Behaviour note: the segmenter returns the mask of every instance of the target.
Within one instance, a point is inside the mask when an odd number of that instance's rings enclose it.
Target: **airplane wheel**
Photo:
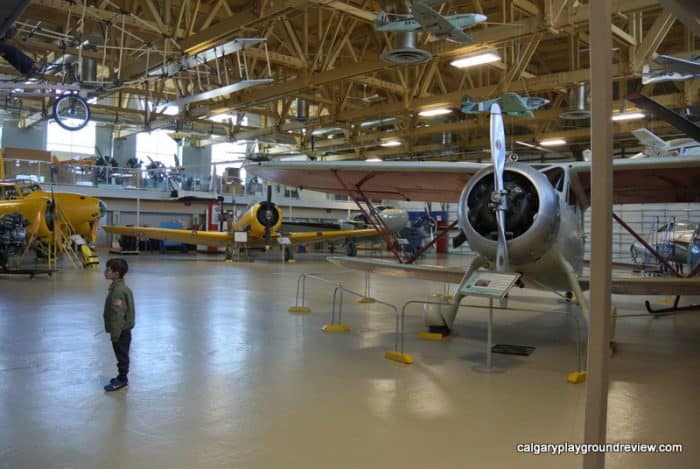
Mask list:
[[[55,100],[53,107],[54,118],[59,125],[63,128],[70,131],[76,131],[81,129],[86,126],[90,119],[90,112],[88,103],[80,96],[73,94],[68,94],[60,97]]]

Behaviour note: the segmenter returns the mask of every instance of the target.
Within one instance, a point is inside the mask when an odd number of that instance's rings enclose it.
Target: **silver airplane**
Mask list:
[[[700,62],[697,57],[693,60],[689,60],[667,55],[656,54],[653,59],[654,63],[661,66],[661,69],[654,69],[648,64],[643,65],[642,70],[642,84],[645,85],[657,82],[672,81],[683,81],[695,78],[700,77]]]
[[[699,224],[686,220],[675,220],[664,224],[644,238],[644,241],[652,247],[663,257],[667,260],[678,264],[682,264],[686,263],[689,255],[688,249],[692,236]],[[656,262],[646,248],[639,242],[635,242],[630,245],[630,251],[632,259],[635,263],[643,263]]]
[[[316,191],[347,194],[354,198],[435,201],[458,201],[458,222],[472,250],[479,254],[469,266],[457,268],[438,266],[401,264],[378,260],[338,257],[330,260],[348,267],[371,272],[461,284],[450,306],[426,314],[426,324],[431,330],[448,333],[454,323],[458,307],[463,298],[462,286],[478,268],[520,273],[521,286],[565,292],[575,298],[586,318],[589,306],[582,290],[588,289],[589,279],[583,277],[584,255],[583,213],[590,206],[591,164],[586,162],[575,162],[532,165],[516,162],[505,162],[505,141],[501,112],[496,103],[491,110],[491,151],[493,163],[387,162],[372,164],[361,162],[267,162],[246,165],[246,170],[264,179]],[[618,159],[613,161],[613,204],[648,203],[700,202],[700,157],[689,156],[685,158]],[[660,278],[648,277],[634,278],[612,277],[611,292],[619,294],[658,295],[700,293],[700,279]]]
[[[498,98],[478,102],[472,100],[469,96],[465,96],[462,101],[461,112],[467,114],[488,113],[494,103],[498,103],[503,112],[511,116],[531,118],[535,117],[532,111],[536,110],[549,103],[548,99],[537,97],[523,97],[513,92],[507,92]]]
[[[693,271],[700,263],[700,224],[694,232],[689,243],[688,250],[688,255],[687,262],[690,270]]]
[[[425,3],[417,1],[412,3],[411,14],[390,15],[399,17],[402,19],[392,21],[388,18],[391,16],[382,10],[378,13],[374,25],[376,31],[389,32],[406,32],[417,31],[429,33],[438,38],[466,44],[474,43],[472,39],[463,29],[472,27],[487,20],[485,15],[470,13],[465,14],[441,15]]]

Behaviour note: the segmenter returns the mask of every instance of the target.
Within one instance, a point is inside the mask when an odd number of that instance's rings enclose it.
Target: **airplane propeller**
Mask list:
[[[272,212],[273,206],[271,201],[272,197],[272,186],[268,184],[267,189],[267,199],[266,199],[264,223],[265,227],[264,237],[265,241],[265,251],[269,250],[271,243],[271,230],[273,214]]]
[[[492,163],[494,168],[494,190],[491,194],[491,202],[492,206],[495,210],[498,233],[498,237],[496,257],[496,272],[507,272],[509,263],[505,224],[505,213],[507,209],[507,192],[504,187],[503,176],[506,156],[505,143],[505,135],[502,116],[500,106],[495,102],[491,108],[490,134]]]

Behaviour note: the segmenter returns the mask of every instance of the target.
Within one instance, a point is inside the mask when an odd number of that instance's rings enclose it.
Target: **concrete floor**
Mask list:
[[[500,372],[487,374],[476,370],[485,360],[486,309],[463,309],[456,323],[456,335],[440,344],[416,339],[423,326],[419,307],[409,310],[405,350],[416,358],[412,366],[384,360],[384,352],[393,348],[394,314],[380,305],[364,305],[345,294],[344,321],[353,328],[346,334],[327,334],[320,328],[330,320],[331,290],[313,281],[307,288],[307,303],[314,309],[311,315],[292,315],[286,311],[294,302],[297,279],[301,272],[323,272],[362,292],[365,275],[345,272],[323,261],[304,259],[293,265],[270,262],[225,264],[210,257],[144,255],[128,258],[131,269],[125,280],[133,288],[137,304],[137,324],[133,336],[130,387],[106,394],[101,388],[116,371],[108,336],[102,332],[102,306],[108,284],[101,272],[66,270],[49,278],[0,277],[0,468],[187,467],[284,468],[455,468],[459,467],[580,468],[582,457],[517,454],[516,443],[580,442],[583,434],[585,385],[568,385],[565,375],[576,368],[575,326],[571,318],[557,312],[566,307],[553,296],[516,291],[510,305],[517,310],[496,313],[495,342],[537,346],[530,357],[493,355]],[[618,325],[619,355],[612,360],[607,441],[683,443],[682,454],[607,454],[607,468],[695,468],[700,457],[698,430],[700,408],[697,404],[700,318],[696,313],[661,319],[639,318],[621,320]],[[438,284],[372,277],[372,296],[400,305],[408,299],[422,299],[442,289]],[[634,313],[640,303],[622,298],[620,313]]]

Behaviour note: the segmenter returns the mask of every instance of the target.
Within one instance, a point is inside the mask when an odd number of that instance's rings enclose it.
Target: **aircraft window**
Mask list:
[[[11,186],[9,186],[4,188],[4,191],[3,198],[8,200],[12,199],[16,199],[18,196],[18,194],[15,187]]]
[[[559,192],[563,191],[564,177],[564,172],[562,168],[558,167],[555,167],[548,170],[544,171],[545,176],[546,176],[554,188]]]
[[[30,184],[32,185],[25,185],[20,187],[21,194],[23,197],[29,195],[30,193],[40,189],[38,185],[34,184]]]

